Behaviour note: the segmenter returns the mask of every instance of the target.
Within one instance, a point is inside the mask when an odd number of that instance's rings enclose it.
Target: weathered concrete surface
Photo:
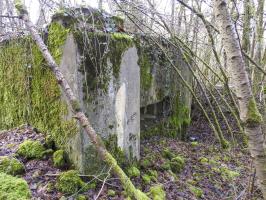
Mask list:
[[[117,136],[117,145],[124,151],[128,158],[134,158],[139,159],[140,152],[139,147],[140,140],[139,139],[140,129],[139,120],[140,116],[139,105],[140,94],[139,79],[139,67],[137,64],[138,57],[136,48],[133,47],[124,52],[121,63],[119,77],[118,79],[110,75],[111,78],[108,84],[108,90],[107,92],[95,97],[91,102],[83,102],[83,107],[87,114],[89,119],[97,133],[101,135],[104,140],[109,140],[111,135],[116,134]],[[94,155],[89,155],[88,149],[92,149],[88,136],[83,134],[83,152],[87,153],[84,158],[84,162],[95,162]],[[109,68],[112,68],[111,62],[107,62]],[[87,166],[91,163],[88,163],[83,166]],[[92,166],[92,168],[97,168],[97,166]],[[82,93],[79,98],[82,99]]]
[[[165,58],[163,52],[158,49],[156,45],[148,42],[133,42],[132,38],[127,35],[120,33],[113,35],[119,29],[113,27],[113,18],[110,23],[96,33],[89,30],[83,30],[89,38],[89,45],[93,45],[90,51],[94,53],[95,64],[83,58],[91,54],[84,55],[82,50],[88,51],[88,46],[79,47],[79,42],[84,43],[84,35],[77,37],[76,33],[71,29],[63,46],[60,67],[75,94],[78,98],[83,109],[97,133],[106,141],[118,146],[129,159],[140,159],[140,125],[144,123],[147,129],[151,127],[145,124],[147,117],[154,119],[155,125],[158,121],[157,118],[174,116],[179,130],[183,124],[182,117],[189,118],[191,96],[187,89],[183,87],[169,63]],[[78,125],[78,130],[71,131],[76,121],[68,122],[73,118],[71,110],[65,111],[65,97],[61,95],[57,84],[49,70],[45,68],[45,63],[38,51],[34,51],[35,66],[30,75],[28,71],[17,72],[17,77],[21,82],[16,86],[24,96],[25,102],[14,102],[14,112],[9,112],[8,119],[25,117],[27,114],[17,112],[17,108],[23,107],[28,108],[29,92],[31,98],[37,93],[34,101],[37,105],[31,110],[36,110],[32,115],[37,119],[33,125],[46,131],[54,137],[59,137],[60,147],[65,149],[74,165],[82,172],[101,170],[101,162],[95,150],[88,137]],[[176,52],[171,57],[183,76],[190,84],[192,78],[189,70],[180,53]],[[38,84],[35,90],[20,88],[26,85],[20,77],[35,75],[32,84]],[[50,119],[53,114],[54,123],[45,126]],[[15,99],[15,91],[6,98]],[[0,63],[0,70],[4,71],[5,63]],[[8,91],[9,87],[3,88],[7,84],[2,84],[3,91]],[[102,57],[104,61],[97,67],[98,62]],[[65,19],[56,21],[65,25]],[[102,56],[110,51],[113,52],[106,57]],[[104,79],[104,85],[99,84],[100,79]],[[173,108],[172,104],[179,105],[178,109]],[[107,34],[106,29],[114,31]],[[26,118],[18,121],[28,122]],[[50,98],[41,98],[48,94]],[[52,38],[56,40],[56,32]],[[10,66],[16,67],[16,62]],[[146,81],[145,88],[142,81]],[[64,134],[68,130],[72,133]],[[58,121],[62,122],[59,128]],[[115,42],[109,42],[113,38]],[[42,90],[38,94],[36,90]],[[3,117],[0,111],[0,119]],[[63,29],[70,27],[66,25]],[[40,112],[45,109],[44,114]],[[0,122],[5,123],[6,119]],[[145,59],[142,63],[143,55]],[[64,124],[65,120],[69,123]],[[11,127],[6,125],[2,127]],[[53,132],[49,133],[52,128]]]
[[[72,34],[69,34],[63,47],[63,53],[60,65],[60,68],[62,72],[67,80],[74,94],[78,97],[80,93],[80,84],[81,84],[78,78],[79,57],[77,45]],[[67,151],[71,161],[73,162],[78,169],[82,169],[83,167],[83,142],[83,135],[82,131],[79,131],[74,137],[70,139],[68,144],[66,146],[66,151]],[[71,119],[73,117],[72,114],[71,110],[69,110],[68,115],[69,116],[63,116],[67,119]],[[63,93],[62,91],[63,99],[67,99],[68,98],[64,97],[64,92]],[[69,104],[68,109],[70,109],[71,108]]]
[[[62,70],[74,91],[74,93],[78,96],[83,109],[87,115],[92,125],[98,134],[106,141],[110,140],[113,135],[117,136],[117,144],[123,151],[129,159],[139,159],[140,153],[140,125],[143,124],[148,128],[159,122],[157,118],[166,118],[173,114],[173,109],[170,105],[178,101],[179,107],[185,107],[189,109],[185,116],[180,117],[190,118],[191,95],[188,90],[181,84],[177,75],[167,60],[162,60],[164,54],[154,46],[150,46],[143,51],[142,54],[148,54],[150,73],[152,77],[150,86],[144,88],[140,83],[140,79],[143,78],[140,72],[139,59],[138,52],[135,46],[129,48],[122,54],[121,63],[119,69],[119,76],[115,77],[112,73],[112,64],[108,58],[105,67],[105,76],[109,77],[106,91],[99,89],[91,95],[89,101],[84,98],[86,87],[91,84],[93,80],[86,80],[86,75],[79,70],[80,67],[86,68],[93,67],[84,65],[80,62],[81,57],[73,36],[70,34],[64,46],[64,50],[61,66]],[[73,138],[71,144],[73,147],[70,153],[70,157],[74,160],[81,171],[94,171],[99,168],[100,162],[96,153],[87,135],[81,130],[80,133]],[[190,84],[192,80],[190,71],[186,63],[178,52],[171,57],[177,65],[184,79]],[[147,116],[149,122],[150,118],[155,119],[153,125],[147,125],[146,120]],[[178,131],[181,131],[181,127],[177,127]],[[86,69],[86,73],[91,73]],[[142,107],[142,113],[139,112]],[[184,116],[184,113],[179,114]],[[142,120],[139,119],[142,115]]]
[[[133,159],[139,159],[140,152],[140,135],[140,82],[139,67],[137,63],[138,59],[137,51],[135,47],[130,48],[124,52],[121,61],[119,76],[117,78],[111,75],[112,65],[108,59],[107,66],[110,78],[108,85],[108,89],[106,92],[100,91],[89,101],[84,101],[84,91],[86,91],[84,83],[90,84],[90,80],[85,81],[85,77],[83,73],[79,72],[80,64],[80,55],[75,41],[72,34],[70,33],[63,48],[63,55],[60,67],[62,71],[69,83],[75,94],[79,99],[83,109],[87,115],[92,125],[96,131],[104,140],[108,140],[112,134],[117,134],[117,145],[124,151],[128,158]],[[87,171],[99,169],[99,159],[95,153],[87,135],[82,130],[70,141],[72,142],[68,145],[72,147],[68,151],[71,159],[81,171]]]

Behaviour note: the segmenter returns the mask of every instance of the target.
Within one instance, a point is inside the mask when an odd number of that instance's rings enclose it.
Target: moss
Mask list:
[[[189,188],[191,192],[195,195],[195,197],[199,198],[203,197],[203,193],[204,194],[202,190],[202,189],[199,188],[191,185],[190,184]]]
[[[132,37],[126,34],[120,33],[112,33],[111,36],[110,50],[109,57],[112,64],[113,72],[113,74],[117,79],[119,75],[121,62],[123,53],[128,49],[128,48],[133,46],[133,42]]]
[[[189,179],[188,181],[187,179],[187,183],[192,185],[196,185],[197,183],[197,181]]]
[[[28,66],[25,46],[27,42],[19,40],[18,41],[9,43],[1,47],[0,54],[0,89],[1,93],[0,102],[0,107],[1,113],[0,118],[1,122],[0,125],[0,129],[8,129],[24,124],[28,121],[29,115],[29,110],[27,106],[28,98],[27,93],[27,89],[26,85],[27,81],[26,77],[27,73],[27,66]],[[16,98],[19,96],[21,98]]]
[[[64,150],[58,150],[54,152],[53,157],[53,163],[55,167],[62,168],[66,166],[67,166],[67,156]]]
[[[221,167],[220,170],[221,173],[223,178],[226,180],[232,181],[233,180],[237,178],[240,174],[239,172],[231,170],[226,167]]]
[[[72,106],[73,110],[77,112],[81,111],[81,107],[79,102],[80,101],[76,100],[72,102]]]
[[[65,42],[70,31],[71,30],[64,27],[61,24],[54,22],[50,24],[51,25],[47,28],[49,29],[48,41],[47,45],[50,52],[55,60],[57,64],[60,64],[61,59],[63,52],[62,48],[65,43]]]
[[[53,191],[54,187],[54,183],[50,182],[48,183],[47,183],[46,187],[46,191],[49,193]]]
[[[209,159],[208,161],[208,158],[204,157],[200,157],[199,160],[199,161],[201,164],[205,164],[208,163]]]
[[[183,139],[185,138],[185,131],[186,127],[190,124],[190,109],[182,104],[181,103],[176,106],[176,107],[174,106],[178,104],[175,104],[172,106],[176,108],[172,112],[171,116],[162,122],[158,123],[153,127],[151,127],[144,131],[142,131],[140,135],[141,139],[148,139],[153,136],[158,135],[172,138],[176,138],[179,137]]]
[[[50,134],[47,134],[45,137],[45,147],[52,149],[56,148],[55,147],[55,142],[53,138]]]
[[[152,179],[152,180],[157,181],[158,176],[158,172],[155,170],[148,170],[148,173]]]
[[[154,164],[149,160],[151,159],[146,158],[142,160],[141,160],[140,164],[143,169],[146,169],[152,166]]]
[[[180,173],[184,167],[185,166],[185,162],[184,158],[181,157],[181,156],[178,156],[174,157],[172,160],[171,158],[170,164],[171,170],[175,173]]]
[[[128,196],[136,199],[149,200],[149,199],[146,194],[145,194],[141,191],[135,188],[131,181],[130,180],[121,168],[117,165],[117,161],[107,152],[104,160],[110,165],[113,166],[113,170],[118,176],[120,178],[121,184],[123,187],[123,188]]]
[[[173,129],[173,137],[177,137],[179,132],[180,134],[181,132],[181,138],[184,139],[184,133],[182,132],[186,131],[184,129],[189,125],[191,121],[190,114],[190,109],[186,106],[184,104],[181,100],[177,94],[172,100],[172,108],[173,106],[172,114],[169,119],[168,125],[170,129]]]
[[[12,158],[5,156],[0,156],[0,173],[4,173],[12,175],[18,175],[24,173],[25,171],[24,165],[18,160],[14,158]]]
[[[199,145],[197,141],[193,141],[195,142],[191,142],[191,146],[193,147],[197,147]]]
[[[224,155],[222,159],[224,160],[222,161],[228,162],[232,159],[228,156],[226,155]]]
[[[35,109],[33,109],[33,115],[37,120],[33,119],[32,124],[41,130],[50,134],[58,147],[64,148],[70,138],[78,133],[78,127],[76,121],[73,119],[67,120],[63,120],[64,116],[68,115],[67,103],[61,99],[61,92],[58,84],[52,72],[48,69],[41,69],[40,71],[40,66],[45,65],[43,58],[38,49],[34,46],[34,61],[36,68],[36,70],[34,66],[33,70],[34,76],[37,78],[32,80],[32,87],[37,90],[32,92],[32,101],[35,105]],[[49,27],[49,31],[47,43],[48,48],[55,60],[57,64],[60,64],[61,59],[63,52],[62,48],[66,40],[70,30],[55,22],[53,22]],[[43,111],[48,114],[43,115]]]
[[[112,16],[111,18],[118,27],[123,28],[124,26],[124,19],[118,16]]]
[[[1,114],[0,115],[0,129],[9,129],[27,123],[35,127],[42,132],[46,133],[51,136],[52,139],[58,147],[63,148],[68,145],[68,140],[79,131],[75,119],[65,120],[69,113],[68,112],[67,103],[61,99],[61,92],[57,82],[53,74],[49,68],[37,46],[33,40],[28,37],[17,39],[1,46],[0,57],[0,88],[1,92],[0,105]],[[57,63],[59,63],[62,55],[62,49],[61,47],[64,43],[67,36],[68,32],[65,28],[58,24],[52,23],[49,28],[49,33],[47,41],[48,46]]]
[[[112,134],[106,139],[104,139],[104,144],[106,148],[117,161],[119,165],[125,167],[129,165],[128,159],[127,159],[125,154],[122,149],[118,146],[117,140],[117,136],[116,134]]]
[[[171,169],[170,162],[168,161],[166,161],[160,166],[162,170],[170,170]]]
[[[262,123],[262,118],[261,114],[260,114],[256,104],[256,102],[254,98],[255,97],[251,97],[251,98],[248,103],[248,110],[247,115],[246,122],[248,126],[254,126],[254,125]]]
[[[117,193],[113,190],[109,189],[107,192],[107,195],[110,197],[114,197],[116,194]]]
[[[4,173],[0,173],[0,200],[23,200],[29,200],[31,196],[31,194],[30,190],[26,181],[21,178],[14,177],[10,175],[8,175]]]
[[[166,194],[164,190],[162,185],[155,185],[157,186],[152,186],[150,189],[149,193],[148,193],[150,197],[154,200],[165,200],[166,198]]]
[[[157,171],[153,170],[148,170],[147,174],[145,174],[142,176],[142,180],[143,180],[145,184],[148,184],[152,181],[156,182],[158,177],[158,175]]]
[[[171,160],[172,159],[175,157],[175,154],[173,153],[168,149],[164,149],[162,153],[162,156],[167,159]]]
[[[135,39],[135,44],[137,48],[139,60],[138,59],[138,64],[140,67],[140,86],[145,90],[149,89],[151,87],[153,78],[151,71],[152,70],[152,66],[151,61],[152,59],[149,53],[148,47],[143,46],[140,39]]]
[[[230,144],[227,140],[223,139],[221,141],[221,145],[223,149],[228,149],[230,146]]]
[[[87,197],[85,195],[81,195],[81,194],[77,196],[76,200],[87,200]]]
[[[123,53],[129,48],[133,46],[133,42],[132,37],[126,34],[120,33],[114,33],[108,34],[101,32],[96,33],[92,32],[88,32],[85,36],[81,31],[74,31],[75,40],[78,44],[79,50],[84,57],[82,61],[80,71],[86,76],[83,84],[87,86],[89,91],[84,91],[84,100],[92,101],[94,95],[98,93],[100,88],[103,92],[107,92],[108,86],[112,76],[116,78],[119,77],[121,61],[122,61]],[[86,37],[89,38],[88,42],[83,43]],[[108,59],[112,65],[112,67],[108,67]],[[94,50],[97,49],[97,51]]]
[[[35,159],[35,158],[39,159],[43,157],[45,150],[45,148],[43,146],[39,141],[25,140],[24,142],[19,145],[17,152],[19,155],[27,159]]]
[[[151,178],[148,174],[144,174],[142,177],[143,182],[146,184],[150,184],[151,182]]]
[[[129,177],[139,177],[140,176],[140,172],[138,168],[134,166],[133,166],[129,168],[128,167],[127,172]]]
[[[85,186],[85,184],[82,180],[78,175],[78,172],[74,170],[68,170],[70,171],[62,172],[57,179],[56,186],[57,189],[61,192],[67,194],[73,194],[77,192]]]
[[[95,189],[97,185],[96,182],[92,181],[94,182],[92,182],[88,184],[87,184],[86,188],[89,189]]]
[[[218,162],[217,161],[213,159],[209,159],[209,161],[208,161],[210,165],[214,165],[213,166],[218,164]]]

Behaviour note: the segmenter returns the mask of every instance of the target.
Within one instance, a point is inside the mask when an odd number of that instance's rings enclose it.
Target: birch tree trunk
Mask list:
[[[259,64],[261,64],[262,55],[263,45],[263,37],[264,29],[263,24],[264,6],[264,0],[259,0],[258,2],[257,15],[256,32],[256,38],[255,61]]]
[[[243,25],[242,42],[242,50],[249,54],[250,48],[250,37],[251,29],[250,25],[251,15],[251,4],[250,0],[245,0],[244,3],[244,17]],[[249,69],[249,62],[247,58],[244,58],[247,69]]]
[[[170,25],[171,29],[172,33],[173,32],[174,35],[175,33],[175,1],[177,0],[171,0],[171,27]]]
[[[232,72],[232,76],[235,80],[235,88],[239,106],[240,112],[240,117],[244,124],[245,130],[248,136],[249,141],[249,149],[254,160],[255,166],[260,187],[265,200],[266,198],[266,156],[264,151],[263,142],[263,135],[261,126],[262,118],[258,110],[252,91],[245,65],[237,38],[236,32],[232,23],[229,13],[227,9],[227,5],[225,0],[214,0],[214,11],[216,18],[217,23],[224,43],[224,48],[226,52],[228,59],[228,64]]]
[[[47,47],[38,33],[33,23],[29,19],[28,13],[24,5],[20,0],[16,0],[16,8],[21,18],[24,22],[29,32],[31,33],[32,37],[38,46],[42,54],[48,65],[54,74],[60,86],[65,93],[68,100],[71,106],[72,110],[75,115],[75,117],[88,135],[91,141],[94,145],[97,151],[101,157],[106,163],[112,167],[112,171],[120,178],[122,185],[124,189],[130,197],[139,200],[147,200],[149,199],[146,194],[143,193],[139,190],[135,188],[131,181],[117,163],[113,156],[108,152],[104,145],[102,140],[96,133],[85,114],[82,111],[78,100],[75,96],[67,81],[64,77],[54,59],[51,55]]]

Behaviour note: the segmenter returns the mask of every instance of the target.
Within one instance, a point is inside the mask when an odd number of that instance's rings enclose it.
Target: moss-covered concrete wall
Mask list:
[[[26,37],[12,41],[8,41],[1,44],[0,55],[0,73],[1,71],[0,89],[1,93],[0,98],[0,105],[1,109],[0,116],[0,129],[7,129],[27,123],[35,127],[53,138],[54,141],[59,148],[64,148],[68,147],[68,144],[78,132],[78,126],[73,118],[66,119],[69,114],[66,102],[61,97],[61,91],[54,76],[47,66],[38,48],[30,38]],[[49,37],[47,38],[47,44],[52,54],[58,63],[60,62],[62,54],[62,46],[65,42],[66,38],[68,34],[68,30],[56,24],[52,24],[49,29]],[[76,159],[74,153],[72,159]]]
[[[188,61],[182,55],[180,51],[176,48],[171,47],[171,44],[166,40],[158,38],[154,38],[146,36],[142,36],[140,39],[136,39],[136,44],[138,48],[139,60],[138,62],[140,67],[141,75],[140,73],[141,87],[141,97],[140,101],[141,107],[141,138],[147,138],[156,135],[160,135],[183,138],[185,136],[186,128],[190,123],[190,112],[192,97],[191,93],[183,84],[180,78],[174,68],[175,67],[179,70],[184,80],[190,85],[192,84],[192,75],[188,65]],[[159,43],[160,47],[156,44]]]
[[[190,109],[191,97],[188,92],[178,81],[164,55],[155,45],[122,33],[113,32],[106,34],[101,31],[92,32],[86,28],[82,30],[72,18],[56,16],[48,29],[48,36],[44,35],[45,42],[79,100],[83,110],[89,118],[97,133],[101,135],[109,149],[122,165],[126,161],[120,158],[125,156],[130,159],[139,159],[140,127],[140,107],[146,107],[152,104],[160,103],[166,99],[170,99],[171,110],[169,114],[167,124],[162,124],[160,128],[167,126],[168,131],[166,135],[176,137],[190,121]],[[99,169],[100,162],[88,137],[81,129],[73,117],[67,101],[37,47],[30,38],[27,37],[2,43],[0,47],[0,129],[7,129],[26,123],[30,124],[46,134],[53,140],[58,148],[65,149],[74,165],[83,172]],[[191,77],[180,54],[176,54],[171,57],[179,67],[186,80],[191,81]],[[158,127],[153,127],[145,131],[143,135],[149,137],[155,133]]]

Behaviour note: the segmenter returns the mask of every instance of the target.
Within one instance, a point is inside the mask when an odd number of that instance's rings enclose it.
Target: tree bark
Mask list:
[[[245,65],[244,60],[242,56],[240,47],[234,27],[231,20],[230,15],[227,9],[227,5],[225,0],[214,0],[214,11],[216,18],[217,23],[224,43],[224,48],[228,57],[228,63],[231,67],[232,72],[232,76],[235,80],[236,93],[240,110],[240,117],[244,124],[245,130],[248,136],[249,141],[249,149],[254,160],[255,166],[260,187],[265,200],[266,196],[266,172],[265,168],[266,164],[266,156],[264,151],[263,142],[263,135],[261,127],[262,118],[259,112],[254,98]]]
[[[250,48],[250,37],[251,29],[250,25],[251,15],[251,4],[250,0],[245,0],[244,3],[244,10],[243,25],[242,42],[242,49],[243,51],[249,54]],[[246,58],[244,58],[247,69],[249,69],[249,60]]]
[[[91,141],[94,145],[97,151],[101,157],[106,163],[112,167],[112,171],[120,178],[122,185],[129,197],[139,200],[144,200],[149,199],[146,194],[143,193],[139,190],[135,188],[131,181],[117,163],[113,156],[109,153],[105,147],[101,138],[97,135],[95,131],[92,127],[88,119],[85,115],[81,110],[78,99],[75,96],[67,81],[64,77],[54,59],[51,55],[47,47],[38,33],[33,23],[29,20],[28,13],[25,7],[20,0],[16,0],[16,7],[19,13],[21,18],[24,22],[32,37],[38,46],[40,50],[48,65],[54,74],[58,82],[58,83],[65,93],[68,100],[69,100],[72,110],[75,115],[75,117],[88,135]]]

